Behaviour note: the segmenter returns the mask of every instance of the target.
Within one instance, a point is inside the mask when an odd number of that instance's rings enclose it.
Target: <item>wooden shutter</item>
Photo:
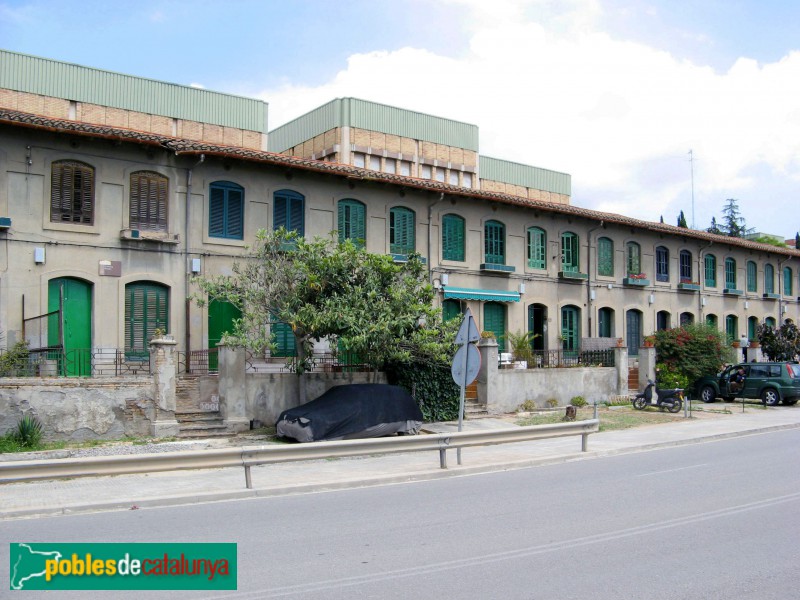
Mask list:
[[[390,253],[397,254],[407,255],[415,251],[415,235],[414,226],[415,216],[414,212],[406,208],[401,207],[391,208],[390,215]]]
[[[627,253],[627,275],[639,275],[641,272],[641,260],[640,246],[636,243],[630,242],[626,245]]]
[[[463,218],[456,215],[444,215],[442,222],[442,243],[443,247],[442,251],[444,260],[465,261],[465,222]]]
[[[566,272],[578,272],[579,268],[578,241],[578,236],[571,232],[565,232],[562,236],[562,270]]]
[[[613,242],[611,239],[603,237],[598,240],[598,275],[603,276],[614,276],[614,255]]]
[[[141,171],[130,174],[130,227],[134,229],[157,231],[167,231],[167,207],[168,179],[163,175],[152,172]]]
[[[291,357],[296,356],[296,350],[295,337],[293,332],[291,326],[285,323],[278,322],[271,325],[271,332],[273,336],[273,340],[275,347],[272,356],[279,357]]]
[[[494,302],[487,302],[484,306],[484,325],[482,329],[493,332],[498,340],[498,352],[505,352],[506,346],[505,340],[506,334],[506,307],[502,304]]]
[[[209,208],[209,235],[215,237],[224,237],[225,229],[225,190],[212,184],[210,189]]]
[[[774,294],[774,268],[771,264],[767,264],[764,268],[764,292],[768,294]]]
[[[338,209],[338,223],[339,241],[342,242],[346,239],[350,239],[354,243],[359,246],[363,246],[366,237],[365,216],[365,206],[361,203],[355,200],[346,199],[339,202]]]
[[[231,189],[227,190],[227,226],[226,237],[234,239],[243,239],[244,221],[244,210],[243,191],[241,188],[237,189]]]
[[[705,283],[706,287],[716,287],[716,260],[714,256],[709,254],[705,256],[704,262],[705,268]]]
[[[545,256],[546,248],[546,239],[545,232],[541,229],[537,227],[528,228],[528,267],[533,268],[542,269],[546,268],[546,260]]]
[[[495,264],[505,264],[505,229],[502,223],[495,221],[487,221],[485,225],[485,262]]]
[[[75,161],[58,161],[51,164],[51,222],[65,222],[92,225],[93,221],[94,183],[94,168],[89,165]]]
[[[125,307],[125,344],[126,356],[130,359],[144,359],[149,357],[149,341],[158,328],[168,333],[169,316],[168,307],[168,289],[164,286],[158,284],[144,283],[131,283],[126,286]]]

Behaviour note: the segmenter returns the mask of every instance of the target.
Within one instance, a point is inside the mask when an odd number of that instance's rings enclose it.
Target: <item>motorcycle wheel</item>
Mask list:
[[[634,408],[638,410],[643,410],[648,404],[647,400],[644,398],[634,398],[633,402],[632,403]]]
[[[672,404],[667,406],[668,411],[671,413],[676,413],[680,411],[682,407],[682,401],[679,399],[675,399],[673,403]]]

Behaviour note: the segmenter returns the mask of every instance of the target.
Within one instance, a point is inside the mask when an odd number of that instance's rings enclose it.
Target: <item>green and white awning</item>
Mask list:
[[[475,300],[489,302],[487,301],[504,302],[520,302],[520,293],[515,291],[493,290],[465,288],[446,286],[444,289],[444,299]]]

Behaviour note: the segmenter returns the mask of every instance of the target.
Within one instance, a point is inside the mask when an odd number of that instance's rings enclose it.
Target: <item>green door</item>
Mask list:
[[[221,340],[224,333],[233,331],[233,323],[235,319],[241,318],[241,310],[231,303],[226,301],[210,300],[208,307],[208,346],[209,351],[208,362],[208,367],[210,371],[218,371],[218,356],[216,351],[217,345]]]
[[[63,295],[63,310],[62,319],[64,350],[65,359],[60,366],[60,375],[91,377],[92,313],[92,284],[81,280],[70,278],[56,278],[48,282],[48,312],[58,311],[61,296]],[[48,328],[48,346],[60,346],[58,325],[51,322]]]
[[[506,352],[505,336],[506,330],[506,308],[504,304],[493,302],[487,302],[484,306],[484,330],[493,332],[498,342],[498,352]]]
[[[572,306],[566,306],[561,309],[562,324],[561,332],[562,342],[562,348],[564,351],[575,352],[579,349],[580,331],[579,308]]]

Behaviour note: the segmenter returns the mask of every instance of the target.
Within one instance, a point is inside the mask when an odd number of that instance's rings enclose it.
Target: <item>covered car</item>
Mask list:
[[[397,433],[416,434],[421,426],[423,417],[419,407],[409,393],[401,387],[383,384],[351,384],[333,387],[314,400],[297,407],[286,410],[281,413],[276,424],[277,435],[303,442],[378,437]]]

